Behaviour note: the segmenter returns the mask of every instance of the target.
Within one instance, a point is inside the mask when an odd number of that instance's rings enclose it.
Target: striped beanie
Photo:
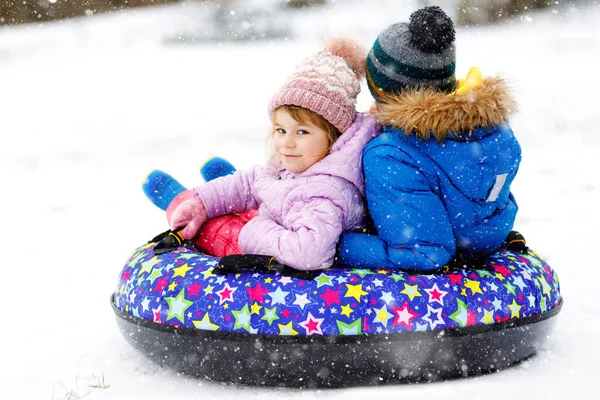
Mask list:
[[[359,80],[364,76],[364,71],[366,51],[359,43],[353,40],[344,38],[337,38],[329,41],[324,50],[303,60],[284,84],[274,95],[268,107],[270,117],[280,106],[289,105],[303,107],[320,115],[335,127],[343,134],[353,122],[356,112],[356,100],[360,90]]]
[[[412,13],[409,22],[393,24],[380,34],[368,55],[366,63],[366,73],[369,88],[375,99],[380,100],[381,96],[390,95],[409,88],[430,87],[446,92],[455,91],[455,32],[453,22],[439,6],[430,6],[418,10]]]

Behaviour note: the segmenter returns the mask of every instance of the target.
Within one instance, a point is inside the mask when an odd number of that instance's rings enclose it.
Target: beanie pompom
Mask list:
[[[455,29],[452,21],[440,7],[436,6],[432,6],[423,8],[412,13],[410,17],[409,28],[411,35],[410,40],[412,44],[423,52],[432,53],[441,52],[451,44],[455,38]]]
[[[348,38],[331,38],[326,41],[325,45],[325,49],[330,51],[331,53],[344,59],[344,60],[360,81],[365,75],[366,50],[358,41]]]

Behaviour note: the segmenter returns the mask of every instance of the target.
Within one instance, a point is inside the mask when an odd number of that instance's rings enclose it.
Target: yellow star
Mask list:
[[[511,318],[519,318],[520,316],[520,310],[522,307],[516,303],[516,301],[513,297],[513,302],[509,305],[508,306],[511,311]]]
[[[292,322],[290,321],[289,323],[285,325],[281,324],[278,324],[279,330],[280,330],[279,335],[291,336],[298,335],[298,332],[293,329],[292,326]]]
[[[208,285],[203,291],[207,294],[212,294],[213,292],[214,287],[212,285]]]
[[[485,324],[490,324],[494,323],[494,319],[493,318],[494,313],[495,312],[491,311],[484,310],[484,315],[481,319],[481,321]]]
[[[226,302],[223,306],[224,309],[228,309],[229,308],[229,304],[227,303]]]
[[[272,282],[272,278],[270,277],[268,277],[265,279],[265,283],[270,283]]]
[[[483,293],[480,288],[480,283],[479,281],[471,280],[466,278],[465,281],[467,282],[463,285],[471,290],[473,295],[477,293],[483,294]]]
[[[176,282],[172,282],[168,287],[170,291],[173,291],[177,285],[177,283]]]
[[[409,285],[406,283],[404,283],[404,289],[399,293],[405,294],[409,297],[410,301],[413,301],[414,297],[422,296],[418,289],[418,285]]]
[[[318,292],[319,291],[314,290],[313,293],[314,294],[316,295]]]
[[[368,293],[362,290],[362,284],[354,285],[346,284],[348,290],[344,297],[353,297],[358,301],[360,302],[361,298],[362,295],[366,295]]]
[[[503,275],[499,273],[497,273],[495,274],[496,278],[497,278],[501,281],[503,281],[505,279]]]
[[[342,311],[341,310],[340,314],[345,315],[348,317],[350,317],[350,314],[354,311],[349,304],[341,307]]]
[[[247,287],[251,286],[251,283],[250,282],[246,282],[245,286]]]
[[[390,272],[386,270],[377,270],[377,273],[380,274],[386,275]]]
[[[213,331],[217,330],[219,326],[215,324],[211,323],[208,313],[205,313],[203,318],[200,320],[193,320],[192,322],[197,329],[209,330],[213,330]]]
[[[260,315],[260,311],[262,308],[256,301],[251,307],[251,314],[255,314]]]
[[[125,286],[123,285],[121,286],[120,287],[119,292],[121,296],[123,294]]]
[[[193,269],[194,268],[190,267],[186,264],[185,264],[181,266],[173,269],[174,273],[175,272],[172,277],[174,277],[173,278],[178,276],[185,277],[185,276],[189,270]]]
[[[462,296],[466,296],[466,292],[465,288],[462,288],[460,293]]]

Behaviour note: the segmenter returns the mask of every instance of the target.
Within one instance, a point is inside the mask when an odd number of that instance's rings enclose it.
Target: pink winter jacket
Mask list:
[[[301,173],[290,172],[277,165],[278,169],[266,165],[258,166],[213,180],[195,188],[195,196],[202,198],[210,219],[226,214],[247,212],[252,209],[258,209],[258,215],[243,227],[239,236],[239,246],[247,254],[273,255],[279,262],[300,270],[312,270],[328,268],[332,265],[341,232],[358,229],[363,223],[366,209],[364,201],[364,181],[362,169],[362,151],[367,142],[379,134],[380,129],[373,118],[364,114],[357,113],[352,125],[339,137],[326,157]]]

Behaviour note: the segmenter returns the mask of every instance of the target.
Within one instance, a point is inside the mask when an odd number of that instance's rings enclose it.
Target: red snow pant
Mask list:
[[[252,210],[243,214],[230,214],[214,218],[204,223],[192,241],[195,247],[205,253],[212,256],[221,257],[234,254],[243,254],[238,244],[239,234],[244,225],[257,215],[257,210]],[[167,217],[168,219],[177,206],[184,201],[193,198],[192,190],[186,190],[174,198],[167,208]]]

